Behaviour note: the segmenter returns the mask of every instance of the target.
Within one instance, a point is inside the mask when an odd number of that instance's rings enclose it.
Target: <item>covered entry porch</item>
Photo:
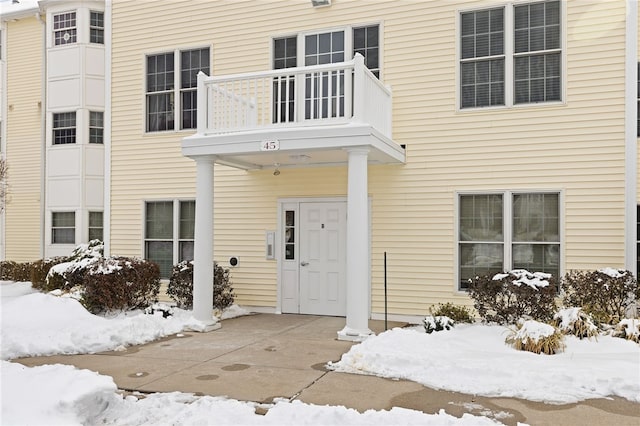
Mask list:
[[[214,247],[213,234],[213,211],[215,203],[214,178],[215,165],[220,164],[243,170],[273,170],[277,174],[280,169],[325,166],[347,166],[344,278],[346,323],[338,333],[338,338],[344,340],[362,340],[372,332],[368,329],[369,307],[369,254],[370,242],[368,188],[368,164],[402,164],[405,159],[404,149],[391,139],[391,93],[364,66],[362,57],[356,56],[353,61],[341,63],[218,77],[208,77],[202,74],[198,77],[198,125],[196,134],[183,139],[182,153],[195,161],[197,170],[194,257],[194,317],[206,323],[211,321]],[[276,259],[281,267],[282,255],[276,250]]]

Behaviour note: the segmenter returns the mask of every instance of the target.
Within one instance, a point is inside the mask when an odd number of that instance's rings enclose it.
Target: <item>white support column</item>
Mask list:
[[[193,296],[193,314],[195,318],[205,324],[205,332],[221,327],[213,317],[213,199],[214,159],[210,157],[195,157],[197,171],[196,184],[196,199],[194,247]]]
[[[346,326],[338,334],[338,340],[360,341],[366,339],[373,332],[368,328],[369,288],[369,261],[368,256],[370,243],[369,238],[368,176],[367,169],[368,154],[369,150],[365,148],[348,149],[348,181],[347,214],[346,257],[346,305]]]

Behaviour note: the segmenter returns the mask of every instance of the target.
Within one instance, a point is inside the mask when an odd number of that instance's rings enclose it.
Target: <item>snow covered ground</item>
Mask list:
[[[154,424],[368,424],[473,425],[496,424],[492,419],[467,415],[459,419],[442,412],[434,415],[398,408],[387,411],[369,411],[362,413],[342,407],[308,405],[298,401],[277,401],[270,406],[266,415],[255,415],[256,404],[214,397],[199,397],[183,393],[154,394],[143,398],[119,395],[111,377],[62,365],[52,365],[30,368],[8,361],[14,358],[27,356],[98,352],[143,343],[190,328],[197,329],[199,324],[188,312],[176,309],[172,317],[164,318],[160,315],[145,315],[140,312],[106,318],[89,314],[75,299],[35,293],[28,283],[0,282],[1,378],[1,424],[122,424],[131,425]],[[567,336],[565,352],[551,356],[516,351],[503,343],[509,330],[500,326],[458,325],[451,330],[426,335],[421,327],[390,330],[353,347],[340,361],[331,365],[334,370],[412,380],[434,388],[488,396],[515,397],[552,403],[565,403],[616,395],[640,403],[640,344],[602,335],[597,340],[581,340]]]

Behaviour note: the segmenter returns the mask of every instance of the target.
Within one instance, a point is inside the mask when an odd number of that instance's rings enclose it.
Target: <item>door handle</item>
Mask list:
[[[308,266],[309,264],[309,262],[305,261],[301,261],[300,265],[304,267],[304,266]]]

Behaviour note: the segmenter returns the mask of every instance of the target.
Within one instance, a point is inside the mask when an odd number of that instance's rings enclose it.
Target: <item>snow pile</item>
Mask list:
[[[112,425],[155,425],[159,424],[186,425],[200,424],[283,425],[335,425],[356,424],[379,425],[399,424],[406,425],[454,425],[471,426],[500,424],[490,419],[466,414],[460,419],[447,414],[442,409],[439,414],[429,415],[418,411],[394,407],[389,411],[369,410],[361,414],[357,411],[340,406],[318,406],[295,401],[280,400],[273,404],[260,406],[269,409],[265,415],[255,414],[258,404],[210,396],[198,397],[191,394],[178,392],[153,394],[141,399],[132,395],[124,397],[116,392],[116,386],[110,377],[64,365],[48,365],[30,368],[2,360],[0,367],[3,383],[1,418],[3,425],[43,424],[50,425],[78,425],[89,424]]]
[[[3,291],[2,313],[0,323],[2,342],[0,350],[0,358],[5,360],[28,356],[89,353],[111,350],[120,347],[146,343],[168,335],[174,334],[186,329],[202,330],[205,325],[194,319],[191,312],[175,308],[173,316],[165,318],[161,315],[146,315],[139,311],[130,311],[109,319],[91,314],[75,299],[57,297],[47,294],[35,293],[13,298],[4,298],[4,284]]]
[[[265,415],[254,414],[257,404],[232,400],[221,397],[197,397],[190,394],[175,392],[163,394],[153,394],[143,399],[138,399],[134,396],[112,403],[107,410],[91,420],[91,424],[114,425],[121,425],[123,417],[127,419],[127,424],[169,424],[173,425],[214,424],[267,425],[387,425],[391,424],[404,425],[493,425],[500,424],[490,419],[464,414],[462,418],[457,418],[447,414],[442,410],[434,416],[413,410],[395,407],[388,411],[369,410],[361,414],[356,410],[340,406],[320,406],[296,401],[279,400],[273,404],[260,406],[268,409]]]
[[[0,369],[3,383],[2,402],[2,425],[19,424],[37,424],[58,425],[87,424],[88,417],[97,411],[101,411],[113,397],[117,388],[112,378],[87,370],[79,370],[72,366],[62,365],[47,365],[31,368],[1,360]]]
[[[336,363],[329,363],[327,367],[337,371],[411,380],[433,388],[492,397],[513,397],[556,404],[571,403],[586,399],[607,397],[615,395],[640,403],[640,346],[633,342],[609,336],[603,336],[596,341],[580,340],[573,336],[566,336],[564,352],[551,356],[546,356],[515,350],[505,344],[505,336],[510,332],[508,328],[494,325],[462,324],[445,333],[426,334],[418,328],[412,329],[393,329],[354,346]]]

